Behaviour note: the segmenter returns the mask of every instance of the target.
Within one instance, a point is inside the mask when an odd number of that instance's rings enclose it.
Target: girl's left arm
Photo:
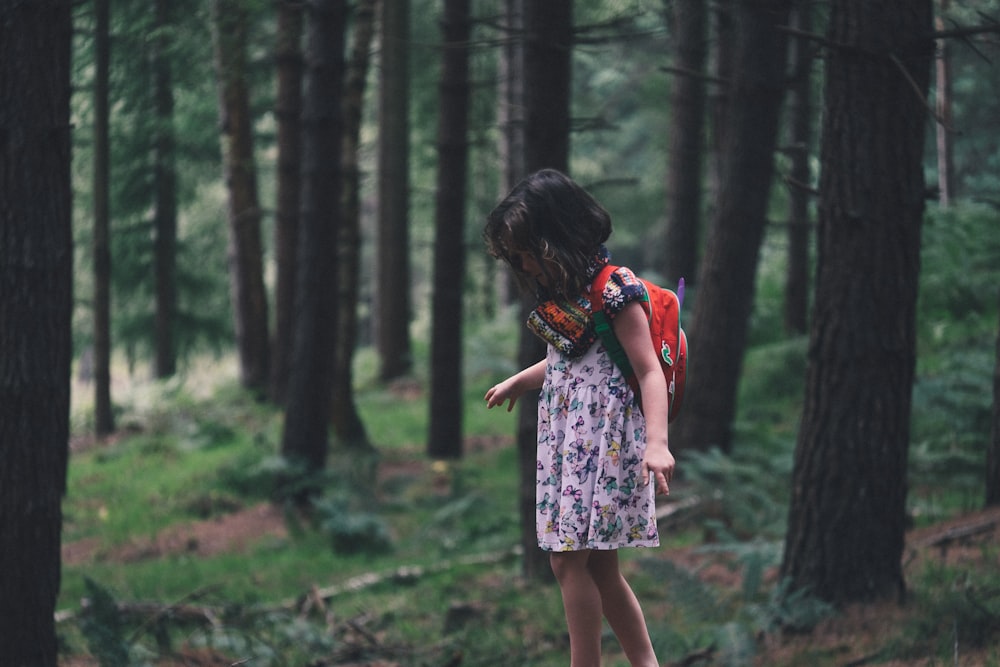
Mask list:
[[[647,447],[643,463],[643,483],[654,482],[657,493],[669,494],[669,486],[675,466],[675,460],[669,449],[668,432],[668,389],[650,337],[647,316],[640,302],[634,301],[627,304],[621,312],[617,314],[612,323],[615,334],[625,351],[637,379],[641,394],[642,409],[646,424]]]

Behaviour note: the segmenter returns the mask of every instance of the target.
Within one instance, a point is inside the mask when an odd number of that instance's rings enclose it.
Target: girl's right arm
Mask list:
[[[509,400],[507,411],[513,410],[516,401],[524,392],[534,389],[540,389],[543,383],[546,367],[546,359],[542,360],[524,369],[490,388],[485,395],[488,409],[501,405]]]

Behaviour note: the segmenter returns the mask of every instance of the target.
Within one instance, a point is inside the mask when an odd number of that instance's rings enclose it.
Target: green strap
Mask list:
[[[605,348],[611,358],[621,371],[625,378],[631,378],[634,373],[627,356],[619,341],[612,330],[611,323],[603,309],[593,313],[593,317],[596,331],[603,342]]]

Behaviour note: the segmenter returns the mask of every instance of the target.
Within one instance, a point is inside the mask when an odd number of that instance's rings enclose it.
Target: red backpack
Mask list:
[[[668,389],[668,421],[673,421],[679,413],[683,400],[686,377],[687,353],[687,337],[680,325],[680,316],[684,287],[683,278],[679,283],[677,293],[640,278],[646,289],[646,297],[641,303],[648,316],[652,342],[657,351]],[[624,350],[615,336],[609,319],[604,311],[603,291],[609,277],[618,267],[607,264],[596,276],[591,286],[590,299],[596,330],[610,356],[626,378],[633,390],[638,394],[638,383]]]

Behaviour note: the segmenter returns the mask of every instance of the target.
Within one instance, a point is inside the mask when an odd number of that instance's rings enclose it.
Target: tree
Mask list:
[[[271,360],[271,400],[279,405],[284,405],[292,357],[295,307],[296,257],[299,220],[300,190],[300,121],[303,71],[301,41],[303,17],[303,4],[298,0],[281,0],[277,5],[277,33],[275,51],[277,74],[277,88],[275,106],[277,125],[277,171],[274,237],[274,252],[276,260],[275,313],[275,332]]]
[[[176,265],[177,243],[176,143],[174,123],[173,75],[170,54],[174,32],[171,0],[156,0],[154,9],[155,23],[151,62],[153,78],[154,111],[156,122],[153,131],[153,155],[154,207],[153,213],[155,296],[155,374],[157,378],[168,378],[176,372],[175,330],[177,315],[177,275]]]
[[[229,200],[228,218],[230,238],[229,261],[232,302],[241,380],[244,387],[263,394],[267,388],[269,346],[267,300],[263,279],[263,252],[261,236],[261,213],[258,196],[255,161],[253,151],[253,130],[246,73],[248,13],[244,0],[212,0],[212,18],[224,164]]]
[[[955,193],[954,142],[952,138],[952,83],[951,50],[947,39],[938,40],[938,51],[935,70],[936,90],[936,110],[939,122],[936,126],[936,136],[939,204],[945,208],[952,203]],[[944,16],[948,11],[951,0],[938,0],[941,14],[934,20],[938,30],[944,30]]]
[[[406,375],[412,370],[412,355],[409,329],[411,313],[409,242],[409,100],[411,93],[409,84],[408,53],[410,34],[410,0],[386,0],[381,3],[381,63],[378,118],[379,133],[378,156],[378,214],[376,248],[375,339],[381,361],[380,378],[386,382]]]
[[[901,558],[904,544],[907,450],[909,441],[911,395],[916,353],[915,320],[925,188],[922,163],[927,115],[925,98],[933,55],[931,0],[871,2],[864,0],[833,0],[828,32],[822,137],[817,269],[814,318],[811,326],[805,400],[795,454],[791,498],[782,572],[795,589],[806,589],[825,600],[838,604],[901,596],[904,587]]]
[[[321,471],[326,464],[335,355],[329,344],[337,332],[337,292],[336,247],[341,221],[341,154],[343,142],[341,99],[347,7],[345,0],[318,0],[307,6],[304,96],[302,123],[302,183],[294,347],[281,450],[284,458],[310,472]]]
[[[110,216],[110,184],[109,100],[110,22],[109,0],[94,0],[95,21],[94,32],[95,57],[93,93],[93,215],[94,303],[93,307],[94,347],[95,428],[96,436],[103,437],[115,430],[110,387],[111,340],[110,323],[111,299],[111,258],[109,242]]]
[[[788,263],[785,282],[784,325],[786,333],[800,335],[807,333],[809,292],[809,252],[810,226],[809,205],[812,193],[810,161],[812,142],[812,66],[813,60],[810,45],[803,36],[791,41],[791,60],[792,74],[789,110],[789,145],[787,150],[790,154],[788,248]],[[811,32],[811,3],[798,2],[792,12],[793,26],[802,33]]]
[[[332,405],[332,423],[339,443],[352,450],[356,461],[361,453],[372,454],[374,450],[369,440],[354,400],[352,367],[356,340],[361,247],[360,230],[360,190],[361,170],[359,164],[360,131],[365,88],[370,60],[369,53],[375,27],[376,0],[361,0],[355,11],[352,46],[344,87],[344,142],[342,168],[344,176],[341,233],[337,244],[338,286],[338,329],[335,339],[335,375]]]
[[[670,138],[666,186],[667,208],[667,225],[664,268],[668,284],[675,285],[683,276],[693,281],[696,277],[699,234],[701,225],[702,187],[706,98],[704,71],[708,49],[707,32],[709,6],[702,0],[676,0],[672,3],[673,19],[672,29],[675,72],[670,91],[670,123],[667,131]]]
[[[430,424],[427,448],[428,455],[435,458],[458,459],[462,454],[462,407],[463,401],[462,346],[463,293],[465,274],[465,210],[468,152],[468,124],[470,89],[469,76],[470,0],[445,0],[442,23],[443,51],[439,98],[438,149],[439,162],[436,195],[431,362]]]
[[[780,109],[785,87],[786,39],[781,27],[786,25],[792,0],[742,0],[736,3],[738,34],[733,61],[733,78],[724,138],[717,207],[697,279],[698,291],[689,330],[693,360],[685,394],[685,409],[671,433],[671,441],[681,449],[688,447],[702,449],[717,446],[727,452],[730,447],[738,381],[746,344],[746,334],[753,303],[757,263],[767,217]]]
[[[993,400],[991,430],[991,439],[988,447],[986,461],[986,506],[1000,506],[1000,325],[998,325],[997,333],[994,371],[993,380]],[[1000,304],[1000,297],[997,302]]]
[[[58,661],[54,614],[60,583],[61,505],[65,491],[69,432],[73,256],[72,237],[70,67],[72,2],[64,0],[41,3],[4,2],[0,33],[0,188],[4,199],[0,211],[0,367],[0,527],[0,655],[5,666],[55,667]]]
[[[524,123],[524,169],[529,173],[548,167],[568,171],[573,33],[572,0],[552,0],[544,3],[528,1],[524,3],[524,61],[526,65],[523,77]],[[519,460],[521,540],[524,551],[523,574],[530,579],[551,578],[551,572],[546,554],[538,548],[535,527],[537,437],[537,392],[531,392],[521,397],[518,410],[517,441]],[[522,327],[517,362],[523,367],[535,363],[545,356],[545,345],[534,335]],[[534,305],[533,295],[524,295],[521,304],[522,321],[526,319]]]

